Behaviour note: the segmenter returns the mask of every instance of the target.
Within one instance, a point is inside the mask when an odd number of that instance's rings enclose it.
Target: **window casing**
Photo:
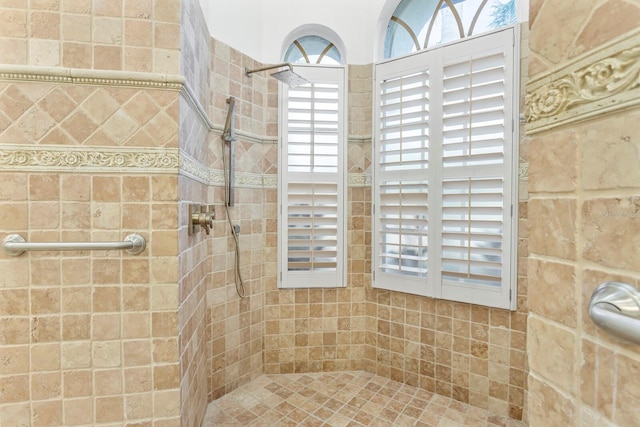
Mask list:
[[[451,300],[504,308],[515,309],[515,284],[517,144],[513,118],[517,116],[516,91],[518,61],[515,28],[508,28],[488,35],[472,38],[450,45],[377,64],[375,68],[375,113],[373,249],[374,287]]]
[[[346,127],[344,118],[345,106],[345,68],[341,66],[329,66],[295,65],[295,72],[306,78],[311,84],[293,88],[281,84],[280,115],[279,185],[279,244],[280,288],[342,287],[346,285]]]

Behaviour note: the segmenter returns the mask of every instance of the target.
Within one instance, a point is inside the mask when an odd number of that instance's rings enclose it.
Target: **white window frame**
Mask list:
[[[337,171],[334,178],[337,186],[337,224],[336,267],[334,271],[289,271],[288,264],[288,232],[289,227],[287,211],[288,189],[292,173],[288,173],[288,153],[287,149],[288,135],[288,102],[289,86],[279,82],[279,133],[278,197],[278,288],[327,288],[346,287],[347,279],[346,231],[347,217],[347,136],[346,113],[347,109],[346,82],[347,71],[345,65],[294,64],[295,72],[313,83],[338,83],[338,148]],[[309,175],[312,181],[323,180],[322,174],[313,174]]]
[[[435,49],[425,50],[376,64],[375,68],[374,105],[373,190],[372,253],[373,287],[462,302],[516,310],[517,256],[517,211],[518,155],[519,43],[519,31],[515,26],[503,28],[494,32],[453,42]],[[503,48],[505,57],[505,78],[504,163],[505,167],[502,197],[503,203],[502,261],[500,285],[492,287],[443,280],[442,269],[442,197],[444,177],[442,164],[443,118],[443,70],[452,59],[451,55],[465,57],[479,55],[491,50],[498,52]],[[423,214],[428,220],[428,253],[426,278],[381,267],[382,226],[381,221],[381,187],[384,175],[387,182],[393,181],[394,174],[381,170],[380,146],[382,137],[381,126],[381,88],[384,81],[412,74],[427,70],[429,74],[428,103],[428,167],[422,176],[428,181],[428,213],[425,205]],[[401,179],[416,180],[422,172],[412,168]],[[497,42],[487,49],[488,42]]]

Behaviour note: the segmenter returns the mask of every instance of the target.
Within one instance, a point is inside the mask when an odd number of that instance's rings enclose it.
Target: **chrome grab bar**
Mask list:
[[[62,250],[66,251],[107,250],[125,250],[130,254],[137,255],[144,251],[146,244],[144,237],[134,233],[125,237],[124,241],[120,242],[64,242],[36,243],[26,242],[24,238],[18,234],[12,234],[7,236],[3,241],[2,248],[9,256],[18,256],[27,251],[58,251]]]
[[[636,343],[640,343],[640,292],[634,287],[625,283],[615,282],[607,282],[598,286],[592,295],[589,305],[589,315],[596,325],[610,333],[620,338]]]

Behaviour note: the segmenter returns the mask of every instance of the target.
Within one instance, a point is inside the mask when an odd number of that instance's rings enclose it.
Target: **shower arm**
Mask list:
[[[258,72],[284,67],[288,67],[291,72],[293,72],[293,65],[290,63],[284,62],[286,63],[282,63],[274,65],[270,65],[251,70],[247,67],[245,67],[245,75],[251,78],[251,74]]]

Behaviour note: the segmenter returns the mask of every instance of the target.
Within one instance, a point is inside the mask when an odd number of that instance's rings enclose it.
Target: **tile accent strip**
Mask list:
[[[53,146],[48,145],[44,148],[2,144],[0,148],[0,165],[5,170],[36,171],[66,171],[73,170],[81,172],[116,172],[139,173],[177,173],[179,165],[179,155],[177,149],[146,149],[142,151],[138,148],[112,148]]]
[[[525,115],[526,121],[525,129],[528,134],[533,134],[578,121],[595,117],[607,113],[640,105],[640,30],[635,30],[616,40],[577,58],[562,68],[545,74],[532,80],[527,84],[526,107]]]

